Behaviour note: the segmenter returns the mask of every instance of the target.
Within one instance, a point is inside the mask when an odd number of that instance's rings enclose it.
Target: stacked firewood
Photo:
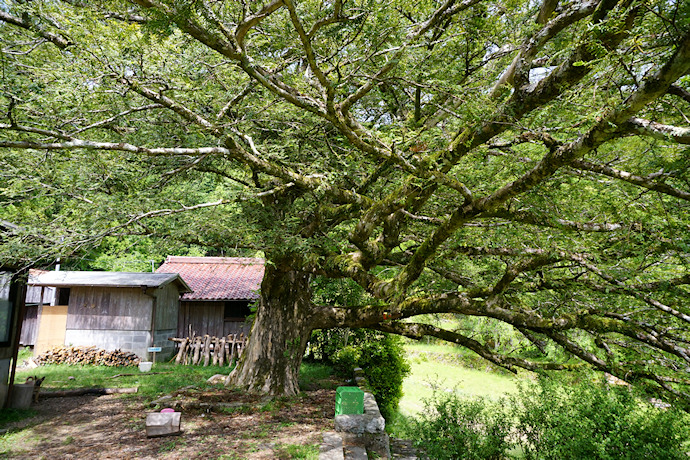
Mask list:
[[[233,360],[240,357],[243,350],[246,345],[247,339],[243,334],[232,334],[222,337],[209,336],[209,335],[200,336],[192,335],[185,338],[171,338],[167,339],[177,343],[179,348],[175,360],[175,364],[192,365],[199,365],[208,366],[209,364],[222,366],[231,364]]]
[[[91,347],[64,346],[52,348],[34,359],[38,364],[56,364],[83,365],[87,364],[109,366],[131,366],[138,365],[140,360],[136,354],[120,350],[108,351],[91,346]]]

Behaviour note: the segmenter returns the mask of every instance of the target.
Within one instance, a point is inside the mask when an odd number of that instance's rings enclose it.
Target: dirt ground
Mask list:
[[[0,457],[16,459],[197,459],[289,459],[306,446],[320,444],[322,431],[333,429],[335,391],[323,389],[307,391],[296,397],[268,400],[232,392],[222,391],[202,393],[193,389],[187,389],[154,409],[158,412],[161,407],[177,407],[182,413],[182,435],[147,439],[145,432],[145,413],[155,411],[152,407],[143,404],[140,398],[114,395],[49,398],[42,399],[32,407],[39,412],[36,416],[5,427],[9,431],[3,437]]]

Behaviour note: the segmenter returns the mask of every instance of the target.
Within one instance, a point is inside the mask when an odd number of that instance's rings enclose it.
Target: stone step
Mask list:
[[[344,460],[343,439],[337,432],[323,432],[323,441],[320,447],[319,460]]]
[[[365,448],[360,446],[346,446],[344,449],[344,460],[368,460],[367,453]]]
[[[418,460],[417,452],[413,445],[413,442],[409,440],[403,440],[395,438],[391,438],[390,441],[391,458],[397,460]]]

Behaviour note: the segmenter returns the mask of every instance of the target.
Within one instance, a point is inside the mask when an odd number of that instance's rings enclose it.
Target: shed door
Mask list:
[[[34,353],[36,356],[48,350],[53,347],[64,345],[68,307],[67,305],[49,306],[45,305],[42,309],[39,322],[38,335],[34,349]]]

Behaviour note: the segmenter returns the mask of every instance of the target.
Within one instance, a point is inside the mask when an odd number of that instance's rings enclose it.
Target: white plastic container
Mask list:
[[[13,388],[12,395],[9,405],[11,408],[18,409],[29,409],[32,403],[34,388],[34,382],[19,384],[14,384]]]
[[[151,371],[153,362],[140,362],[138,366],[140,371],[143,372],[147,372]]]

